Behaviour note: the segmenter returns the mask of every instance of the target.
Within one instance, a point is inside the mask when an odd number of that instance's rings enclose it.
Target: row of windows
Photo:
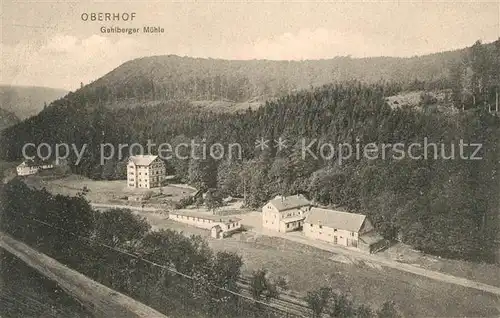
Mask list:
[[[184,217],[187,220],[193,219],[191,220],[200,222],[204,223],[213,223],[213,220],[206,219],[197,217],[193,217],[180,215],[175,215],[176,218],[180,219],[184,219]]]
[[[234,228],[238,226],[238,222],[234,223],[232,223],[232,227]],[[231,228],[231,224],[228,224],[227,227],[227,229],[230,229]]]
[[[175,215],[175,218],[179,219],[183,219],[185,218],[187,220],[193,219],[191,220],[196,221],[204,223],[214,223],[214,221],[212,220],[196,217],[186,216],[179,215]],[[234,228],[238,226],[239,224],[239,222],[235,222],[237,223],[228,224],[227,227],[229,230],[232,226]]]
[[[159,175],[160,173],[160,171],[156,171],[155,173],[154,170],[152,174],[155,175]],[[134,172],[132,171],[130,171],[129,174],[134,175]],[[141,171],[140,173],[139,171],[138,175],[142,175]],[[145,171],[144,175],[148,175],[147,171],[146,173]]]

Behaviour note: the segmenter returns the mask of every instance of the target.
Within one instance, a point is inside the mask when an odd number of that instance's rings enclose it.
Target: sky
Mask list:
[[[232,59],[258,59],[291,60],[330,58],[337,56],[367,57],[374,56],[393,56],[406,57],[462,48],[471,45],[476,41],[491,42],[500,37],[500,0],[492,1],[364,1],[242,1],[184,1],[180,0],[128,1],[24,1],[0,0],[0,14],[2,26],[0,48],[1,55],[0,84],[42,86],[75,90],[82,83],[88,83],[104,75],[128,60],[145,56],[174,54],[184,56]],[[100,13],[136,13],[133,21],[82,21],[82,14]],[[138,34],[107,34],[100,31],[101,26],[142,29]],[[163,34],[146,34],[141,32],[144,26],[157,26],[165,29]]]

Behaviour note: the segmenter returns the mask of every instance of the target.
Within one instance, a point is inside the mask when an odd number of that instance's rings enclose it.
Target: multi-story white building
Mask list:
[[[301,195],[295,195],[293,196],[277,196],[266,204],[262,209],[262,216],[263,228],[272,230],[284,233],[300,229],[302,227],[305,217],[305,215],[311,206],[311,202]]]
[[[148,188],[160,187],[162,182],[165,178],[165,170],[166,170],[164,162],[157,156],[151,155],[130,156],[127,166],[127,181],[128,187],[137,188]]]

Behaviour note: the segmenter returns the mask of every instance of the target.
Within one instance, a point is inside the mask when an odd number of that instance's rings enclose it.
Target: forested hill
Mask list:
[[[16,115],[21,120],[37,114],[44,108],[44,105],[48,105],[53,101],[66,95],[67,91],[60,89],[42,87],[26,86],[16,86],[0,85],[0,108]]]
[[[380,232],[388,238],[397,238],[418,249],[443,256],[492,261],[496,247],[495,242],[499,223],[499,196],[500,118],[482,108],[458,113],[452,116],[431,110],[421,112],[408,109],[390,109],[383,97],[394,93],[394,87],[356,83],[346,83],[327,86],[282,97],[255,111],[233,114],[202,113],[182,102],[166,102],[156,106],[114,110],[104,108],[75,108],[65,99],[60,100],[37,116],[2,132],[0,156],[7,159],[19,158],[23,144],[30,142],[37,144],[75,143],[79,150],[85,142],[88,146],[80,164],[72,167],[74,172],[98,179],[113,179],[120,175],[118,157],[100,164],[100,144],[130,144],[137,142],[145,146],[149,138],[154,144],[169,143],[173,150],[180,142],[189,144],[192,139],[225,145],[239,142],[243,151],[241,161],[236,158],[219,160],[198,160],[200,154],[188,160],[172,158],[166,161],[170,170],[197,188],[217,188],[220,192],[236,197],[246,192],[247,204],[256,208],[275,195],[303,193],[322,204],[346,206],[349,210],[369,215]],[[412,143],[423,143],[425,138],[444,147],[444,156],[449,157],[454,152],[454,159],[434,158],[432,147],[428,158],[412,159],[407,156],[401,160],[393,159],[394,150],[388,150],[386,160],[379,155],[374,159],[363,157],[338,162],[338,157],[302,156],[301,139],[318,140],[310,150],[319,156],[321,143],[337,144],[346,142],[363,146],[371,142],[377,145],[402,143],[407,147]],[[459,140],[468,143],[480,143],[484,146],[478,154],[483,160],[460,159]],[[273,146],[262,152],[255,148],[255,141],[262,137],[271,140],[286,138],[288,147],[279,153]],[[472,149],[468,148],[464,154],[470,157]],[[420,147],[416,155],[424,155]],[[76,160],[72,155],[70,163]]]
[[[331,59],[295,61],[250,60],[244,61],[182,57],[172,55],[147,57],[129,61],[79,91],[98,100],[107,102],[138,98],[145,100],[168,100],[172,99],[205,100],[219,100],[233,102],[241,102],[262,101],[301,89],[320,86],[325,84],[350,80],[357,80],[367,83],[373,83],[381,81],[397,81],[409,87],[426,82],[428,86],[438,88],[449,87],[448,79],[450,66],[460,60],[465,50],[460,50],[409,58],[378,57],[374,58],[361,58],[339,57]]]

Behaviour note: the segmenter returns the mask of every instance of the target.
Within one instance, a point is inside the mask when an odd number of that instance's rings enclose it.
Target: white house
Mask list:
[[[293,196],[277,196],[266,204],[262,209],[262,216],[263,228],[269,229],[283,233],[300,229],[302,226],[305,218],[305,214],[311,206],[311,202],[301,195],[295,195]]]
[[[165,177],[165,170],[166,170],[164,162],[157,156],[149,155],[130,156],[127,166],[127,181],[128,187],[137,188],[148,188],[160,187]]]
[[[32,175],[37,173],[41,170],[53,169],[54,165],[48,161],[36,162],[32,160],[26,160],[16,167],[16,169],[17,175],[21,176]]]
[[[315,239],[326,241],[338,245],[357,248],[361,250],[372,252],[385,244],[385,240],[375,231],[373,225],[365,215],[326,209],[313,207],[305,218],[303,230],[305,236]]]
[[[32,175],[37,173],[40,169],[40,167],[32,162],[30,161],[25,161],[16,167],[17,175],[21,176]]]
[[[225,217],[195,213],[183,212],[175,211],[169,213],[169,218],[172,220],[192,225],[199,228],[211,230],[213,236],[218,238],[227,236],[241,229],[241,219],[233,217]]]

